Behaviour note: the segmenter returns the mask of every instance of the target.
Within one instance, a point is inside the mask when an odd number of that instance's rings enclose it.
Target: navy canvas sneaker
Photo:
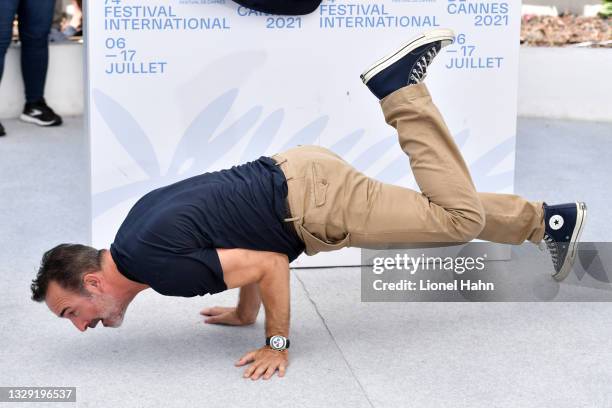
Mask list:
[[[578,244],[586,220],[587,208],[585,203],[581,202],[576,202],[567,204],[553,205],[543,204],[545,228],[544,242],[551,255],[555,271],[552,276],[558,281],[565,279],[571,270],[576,257]]]
[[[55,113],[46,103],[44,99],[41,99],[40,101],[28,103],[25,104],[23,112],[20,117],[21,120],[29,123],[33,123],[42,126],[57,126],[62,124],[62,120],[60,116]]]
[[[368,87],[372,93],[380,99],[405,86],[421,83],[427,75],[427,68],[441,49],[454,42],[454,31],[447,29],[436,29],[424,33],[405,44],[399,49],[376,62],[361,74],[361,79]]]

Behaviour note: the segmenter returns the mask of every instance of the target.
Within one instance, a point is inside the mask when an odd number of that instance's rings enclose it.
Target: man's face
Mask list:
[[[94,328],[100,322],[106,327],[118,327],[122,324],[127,305],[107,291],[103,291],[103,286],[98,282],[92,285],[86,282],[85,286],[89,295],[78,293],[63,288],[57,283],[52,280],[49,284],[45,300],[49,308],[56,316],[70,319],[79,330],[83,332],[88,328]]]

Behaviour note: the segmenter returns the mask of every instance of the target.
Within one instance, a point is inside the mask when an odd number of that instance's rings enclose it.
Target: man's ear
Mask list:
[[[86,273],[83,277],[83,283],[86,290],[91,293],[102,293],[102,279],[98,273]]]

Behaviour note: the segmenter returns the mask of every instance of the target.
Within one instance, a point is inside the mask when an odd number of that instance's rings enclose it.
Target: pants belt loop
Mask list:
[[[287,158],[278,154],[275,154],[271,156],[275,162],[275,165],[280,167],[282,165],[287,162]],[[287,181],[291,180],[294,178],[292,174],[288,174],[289,172],[287,166],[284,166],[283,171],[285,173],[285,177]]]
[[[275,165],[279,166],[287,161],[287,158],[285,157],[284,156],[281,160],[276,162]],[[274,156],[276,156],[275,154]]]

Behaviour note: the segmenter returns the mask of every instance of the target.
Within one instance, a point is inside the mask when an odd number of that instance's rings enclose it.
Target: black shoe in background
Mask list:
[[[2,124],[0,122],[0,137],[5,136],[6,134],[5,130]]]
[[[41,126],[58,126],[62,124],[62,118],[53,111],[46,103],[44,99],[41,99],[40,101],[28,103],[25,104],[23,112],[20,117],[21,120],[26,122],[35,124]]]

